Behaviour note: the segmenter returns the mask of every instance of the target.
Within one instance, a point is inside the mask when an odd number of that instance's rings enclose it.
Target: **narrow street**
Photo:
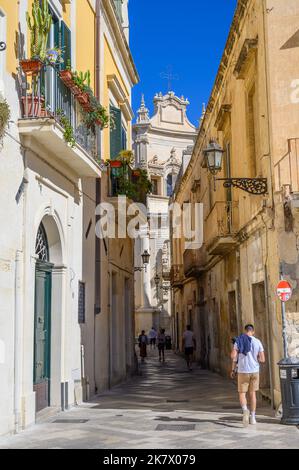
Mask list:
[[[273,412],[265,402],[260,402],[258,412],[258,425],[243,429],[235,385],[231,382],[213,373],[195,367],[192,372],[187,371],[183,359],[168,351],[165,364],[159,364],[156,351],[150,353],[146,363],[140,366],[142,373],[125,384],[97,397],[93,402],[85,403],[64,413],[60,413],[37,424],[18,435],[0,439],[0,448],[80,449],[161,449],[165,448],[180,449],[237,448],[253,449],[258,448],[278,448],[299,449],[299,429],[280,425]]]

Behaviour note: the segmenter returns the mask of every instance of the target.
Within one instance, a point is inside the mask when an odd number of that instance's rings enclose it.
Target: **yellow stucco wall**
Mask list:
[[[84,72],[90,69],[91,77],[91,87],[94,88],[95,78],[95,13],[87,0],[77,0],[76,5],[76,16],[77,20],[76,27],[76,70]]]
[[[114,74],[117,78],[121,86],[123,91],[128,99],[130,99],[130,94],[125,84],[121,74],[118,68],[113,54],[106,37],[104,39],[104,93],[102,101],[102,105],[109,110],[109,91],[107,77]],[[110,129],[106,128],[103,132],[104,136],[104,154],[103,159],[110,159]],[[128,144],[128,148],[130,148],[131,142],[131,123],[128,123],[128,130],[127,134]]]
[[[0,0],[0,8],[3,12],[5,16],[6,22],[6,38],[0,38],[5,41],[7,45],[6,56],[6,68],[8,73],[15,73],[18,65],[16,55],[15,49],[16,35],[18,27],[18,2],[10,0]]]
[[[67,26],[71,29],[71,6],[70,4],[66,4],[64,5],[63,6],[63,20]]]

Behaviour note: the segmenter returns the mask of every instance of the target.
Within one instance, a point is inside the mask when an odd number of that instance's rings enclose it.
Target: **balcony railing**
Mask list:
[[[129,199],[135,202],[146,204],[146,200],[147,194],[138,183],[138,177],[133,174],[137,170],[133,170],[130,166],[125,164],[121,167],[117,168],[110,168],[109,171],[110,180],[108,197],[116,197],[120,195],[125,195]]]
[[[170,282],[172,287],[177,287],[179,288],[183,286],[183,283],[185,278],[184,273],[184,269],[183,265],[173,265],[170,272]]]
[[[207,255],[206,248],[207,247],[203,246],[199,249],[193,250],[189,249],[185,251],[183,255],[184,267],[184,274],[186,278],[195,277],[199,277],[205,271],[205,267],[207,263],[208,256]]]
[[[89,129],[83,123],[81,108],[71,91],[63,82],[60,77],[57,69],[49,65],[45,65],[39,74],[35,77],[25,75],[25,77],[22,88],[21,106],[22,116],[23,119],[41,119],[52,118],[56,121],[61,124],[61,116],[63,115],[69,122],[73,129],[74,136],[76,143],[80,146],[90,155],[96,159],[98,152],[96,135]]]
[[[238,202],[216,202],[205,220],[204,237],[205,244],[206,244],[208,253],[214,255],[224,255],[232,249],[236,243],[235,237],[239,230],[239,221]]]

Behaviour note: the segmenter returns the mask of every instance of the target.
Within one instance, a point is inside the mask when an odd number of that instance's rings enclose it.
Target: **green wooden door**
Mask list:
[[[50,345],[51,339],[51,270],[52,266],[48,263],[37,262],[35,278],[35,310],[34,333],[34,363],[33,376],[34,390],[36,393],[36,412],[50,405],[50,357],[51,349]]]

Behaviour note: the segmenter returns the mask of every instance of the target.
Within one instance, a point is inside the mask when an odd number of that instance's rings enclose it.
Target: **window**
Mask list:
[[[247,122],[248,148],[248,172],[250,177],[257,177],[256,151],[256,140],[257,134],[256,130],[257,120],[257,97],[255,87],[254,85],[248,95],[247,114],[248,124]]]
[[[158,195],[158,180],[154,178],[151,179],[152,187],[152,194],[154,195]]]
[[[120,22],[122,23],[123,19],[122,16],[122,0],[114,0],[114,4],[116,9],[116,12]]]
[[[115,159],[119,153],[123,148],[123,138],[124,138],[122,129],[121,118],[121,110],[111,105],[110,108],[110,113],[112,117],[114,125],[110,128],[110,157],[111,159]]]
[[[121,140],[122,150],[126,150],[127,148],[127,132],[124,126],[122,126],[121,133]]]
[[[78,320],[79,324],[84,324],[85,322],[85,283],[79,281],[79,285],[78,300]]]
[[[168,197],[172,196],[173,190],[173,175],[171,174],[170,173],[167,177],[167,195]]]

